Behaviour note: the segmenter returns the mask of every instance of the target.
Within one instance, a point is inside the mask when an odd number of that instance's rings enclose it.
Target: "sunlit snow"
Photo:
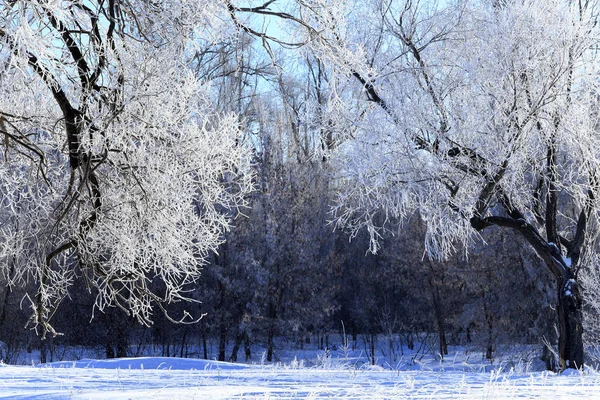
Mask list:
[[[257,399],[300,398],[439,399],[500,399],[520,397],[545,399],[600,398],[600,374],[591,369],[583,373],[576,371],[560,375],[548,372],[530,372],[528,364],[500,365],[471,364],[457,356],[442,362],[433,360],[409,366],[401,362],[394,369],[364,364],[360,365],[351,359],[320,356],[320,365],[305,366],[296,360],[272,365],[246,365],[194,359],[162,358],[158,357],[110,360],[87,360],[59,362],[38,366],[0,366],[0,398],[25,399],[226,399],[234,398]]]

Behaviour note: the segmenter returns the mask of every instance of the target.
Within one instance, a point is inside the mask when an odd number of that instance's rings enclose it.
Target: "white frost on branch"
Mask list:
[[[339,198],[334,212],[338,224],[354,231],[365,228],[371,236],[371,250],[377,250],[377,239],[390,219],[403,219],[418,211],[427,224],[427,248],[431,256],[444,257],[456,250],[455,246],[468,243],[476,232],[469,223],[470,217],[488,217],[505,198],[531,222],[540,208],[535,186],[547,176],[548,144],[554,141],[558,154],[558,173],[555,190],[572,200],[574,210],[582,210],[587,204],[591,177],[600,169],[600,136],[597,129],[599,84],[598,41],[600,37],[593,4],[581,11],[575,1],[553,0],[509,2],[500,7],[469,0],[429,7],[417,2],[373,2],[364,16],[373,28],[352,39],[363,49],[370,72],[362,97],[371,101],[354,120],[356,130],[352,138],[337,148]],[[484,189],[489,182],[495,182],[488,197]],[[563,221],[574,232],[575,221]],[[357,14],[353,23],[359,24],[363,15]],[[589,234],[585,239],[594,241],[597,234]]]
[[[244,144],[237,115],[219,113],[210,101],[210,84],[194,74],[190,61],[195,52],[231,35],[225,4],[220,1],[206,1],[200,6],[192,0],[155,2],[140,1],[112,2],[18,0],[0,5],[0,127],[2,143],[0,169],[0,272],[10,284],[23,284],[34,279],[38,291],[30,296],[34,326],[53,332],[48,320],[77,277],[82,277],[97,294],[96,306],[101,310],[115,304],[148,325],[153,319],[153,306],[185,299],[191,286],[198,278],[208,253],[216,250],[238,209],[246,204],[246,196],[253,188],[249,148]],[[63,97],[77,110],[79,168],[71,169]],[[72,47],[80,49],[80,60]]]

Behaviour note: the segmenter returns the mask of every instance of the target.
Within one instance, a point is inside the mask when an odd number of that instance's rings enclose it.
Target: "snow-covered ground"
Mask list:
[[[384,399],[500,399],[514,398],[541,399],[600,398],[600,373],[590,369],[583,373],[575,372],[560,375],[546,372],[532,372],[528,363],[488,365],[484,363],[470,363],[461,355],[443,361],[427,360],[414,365],[398,363],[396,369],[357,363],[354,359],[315,353],[315,362],[293,360],[272,365],[262,364],[236,364],[202,360],[152,357],[111,360],[86,360],[57,362],[39,366],[16,366],[0,365],[0,398],[25,399],[212,399],[347,398]]]

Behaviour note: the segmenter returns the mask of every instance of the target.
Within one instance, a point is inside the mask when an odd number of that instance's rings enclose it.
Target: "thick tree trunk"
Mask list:
[[[507,205],[510,217],[493,216],[484,218],[473,217],[470,224],[479,231],[493,225],[511,228],[520,232],[544,262],[555,278],[558,286],[557,305],[559,336],[559,363],[561,371],[568,368],[582,369],[584,364],[582,296],[575,274],[580,257],[585,234],[588,210],[583,210],[578,220],[576,233],[571,241],[560,236],[560,241],[546,241],[531,224],[527,223],[520,212],[516,211]],[[547,229],[547,237],[558,236],[552,229]],[[560,242],[561,246],[566,248],[566,259],[562,255],[561,248],[556,245]],[[555,220],[549,224],[547,220],[546,225],[555,226]],[[591,193],[589,199],[594,199]]]
[[[557,307],[559,330],[559,359],[561,371],[567,368],[574,368],[581,369],[584,364],[584,358],[582,314],[582,299],[578,284],[574,278],[569,278],[559,284],[558,303]]]

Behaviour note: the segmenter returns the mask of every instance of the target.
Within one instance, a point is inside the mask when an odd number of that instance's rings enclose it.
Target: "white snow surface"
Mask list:
[[[600,373],[590,369],[582,373],[574,370],[560,375],[548,372],[527,372],[523,366],[508,367],[475,365],[449,360],[430,365],[424,364],[406,368],[388,369],[377,366],[359,365],[336,360],[307,368],[295,361],[289,364],[259,365],[238,364],[192,359],[147,357],[110,360],[83,360],[51,363],[39,366],[16,366],[0,365],[0,398],[21,399],[278,399],[314,398],[415,399],[505,399],[513,398],[546,399],[600,398]]]

